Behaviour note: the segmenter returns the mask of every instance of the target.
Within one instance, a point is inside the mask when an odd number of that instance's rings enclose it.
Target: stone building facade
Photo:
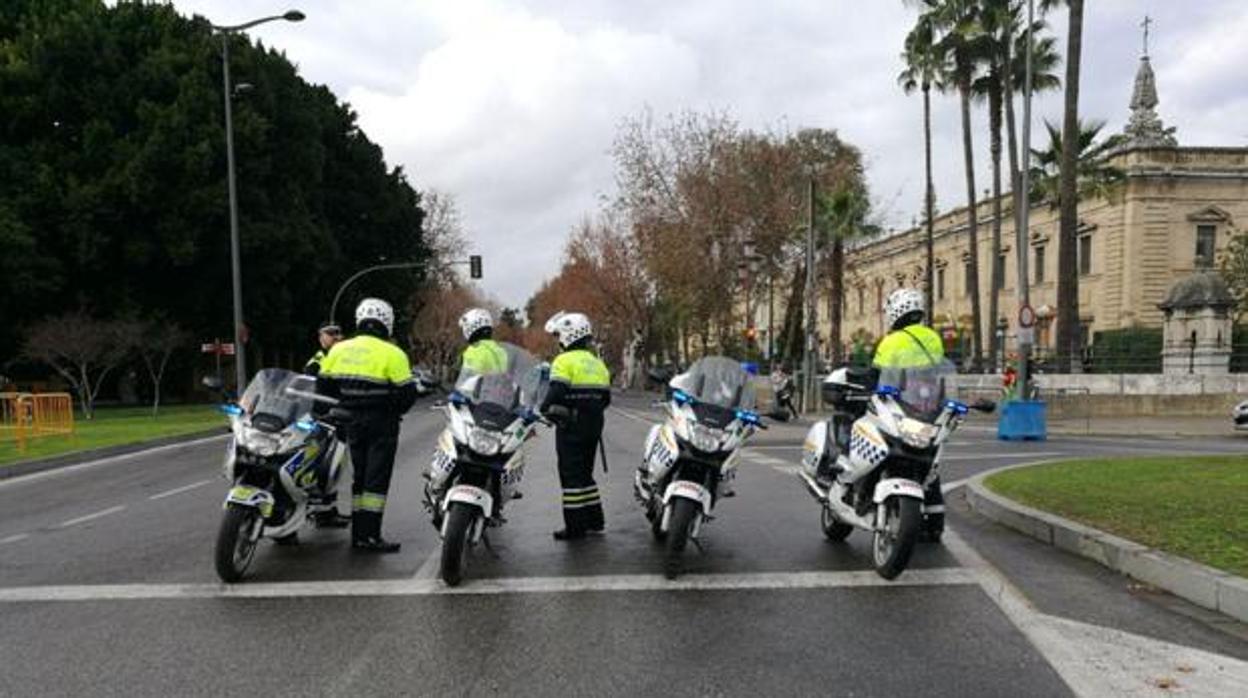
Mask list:
[[[1132,116],[1124,132],[1125,140],[1109,161],[1127,175],[1107,199],[1080,201],[1078,257],[1081,336],[1090,343],[1095,332],[1136,327],[1161,328],[1164,312],[1158,307],[1175,281],[1216,265],[1216,256],[1236,233],[1248,230],[1248,147],[1182,147],[1156,115],[1157,90],[1147,56],[1143,57],[1131,100]],[[905,285],[923,288],[925,253],[925,227],[921,226],[855,246],[848,252],[841,337],[848,343],[854,336],[876,339],[886,330],[880,309],[890,291]],[[951,339],[956,335],[969,339],[970,325],[968,211],[965,207],[938,215],[935,221],[934,325]],[[981,201],[978,206],[978,252],[984,352],[988,351],[990,331],[1001,333],[1006,351],[1014,351],[1018,301],[1016,236],[1010,196],[1002,202],[1001,234],[1004,277],[999,298],[999,318],[988,318],[992,251],[992,201]],[[1058,210],[1045,203],[1032,208],[1027,238],[1031,304],[1038,314],[1036,342],[1039,351],[1053,348],[1058,250]],[[820,337],[828,337],[826,303],[821,303]]]

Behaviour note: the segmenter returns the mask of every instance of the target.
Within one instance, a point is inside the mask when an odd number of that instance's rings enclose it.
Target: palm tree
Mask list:
[[[1083,15],[1083,0],[1066,0],[1069,11],[1062,156],[1060,171],[1060,220],[1057,290],[1057,350],[1059,364],[1067,361],[1068,370],[1073,372],[1079,346],[1078,272],[1076,250],[1077,242],[1077,165],[1079,125],[1078,112]]]
[[[931,133],[931,113],[930,92],[934,88],[943,93],[947,87],[944,79],[949,73],[947,56],[938,50],[935,44],[936,29],[931,14],[922,14],[906,38],[902,57],[907,67],[899,74],[898,81],[907,95],[921,89],[923,100],[925,171],[925,217],[926,225],[925,248],[926,254],[924,287],[929,321],[933,317],[934,299],[933,287],[934,251],[934,189],[932,180]]]
[[[967,191],[968,239],[968,291],[971,300],[972,318],[972,371],[980,368],[983,350],[981,301],[979,291],[978,228],[970,106],[973,84],[976,79],[981,60],[986,51],[985,36],[980,29],[981,11],[980,0],[945,0],[929,9],[935,25],[945,32],[937,43],[938,50],[947,56],[952,68],[950,80],[959,92]]]
[[[1106,124],[1102,121],[1087,122],[1080,119],[1076,138],[1077,148],[1077,178],[1076,200],[1089,200],[1108,197],[1116,186],[1125,179],[1125,173],[1120,169],[1108,164],[1108,157],[1122,142],[1124,136],[1117,134],[1097,142]],[[1032,201],[1044,201],[1052,208],[1059,208],[1063,202],[1060,175],[1064,144],[1063,132],[1047,120],[1045,124],[1049,139],[1047,149],[1032,149],[1034,164],[1032,170]]]
[[[829,319],[830,327],[829,343],[834,364],[842,359],[841,327],[844,302],[844,272],[845,242],[850,239],[871,234],[873,228],[865,223],[870,207],[870,200],[865,188],[858,185],[838,188],[820,202],[821,215],[820,228],[830,234],[831,242],[830,267]]]

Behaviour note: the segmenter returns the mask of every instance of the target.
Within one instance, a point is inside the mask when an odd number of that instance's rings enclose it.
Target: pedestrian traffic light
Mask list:
[[[469,257],[470,275],[470,279],[479,279],[483,278],[482,269],[482,257],[479,255],[472,255]]]

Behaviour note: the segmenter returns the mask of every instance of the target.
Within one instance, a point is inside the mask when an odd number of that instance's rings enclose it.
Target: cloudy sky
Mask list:
[[[573,225],[613,191],[613,174],[608,152],[619,121],[648,107],[660,115],[685,109],[727,110],[746,127],[792,129],[810,126],[836,129],[865,152],[875,207],[887,226],[906,227],[920,208],[922,187],[921,99],[904,95],[896,86],[901,42],[915,14],[896,0],[290,0],[309,17],[301,24],[274,23],[258,28],[253,36],[288,53],[307,81],[327,84],[358,111],[365,132],[384,147],[388,162],[403,165],[416,187],[441,189],[457,196],[474,251],[486,256],[485,290],[506,304],[519,305],[558,267],[563,241]],[[1248,41],[1248,2],[1238,0],[1093,0],[1086,9],[1081,112],[1122,129],[1141,47],[1139,24],[1146,12],[1154,18],[1152,52],[1165,123],[1177,126],[1180,144],[1248,146]],[[934,153],[938,203],[943,210],[965,201],[956,98],[934,101]],[[173,0],[181,12],[205,15],[217,23],[235,23],[287,9],[288,4],[267,0]],[[980,190],[989,187],[985,127],[976,130]],[[1038,100],[1035,121],[1060,118],[1060,94]],[[1065,11],[1051,18],[1064,46]]]

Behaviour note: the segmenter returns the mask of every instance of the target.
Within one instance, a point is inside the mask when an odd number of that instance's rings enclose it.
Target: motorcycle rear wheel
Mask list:
[[[683,572],[683,554],[692,532],[695,519],[700,513],[700,506],[694,501],[680,496],[672,499],[672,510],[668,526],[664,573],[668,579],[674,579]]]
[[[922,516],[920,502],[915,498],[894,496],[887,499],[884,504],[884,519],[883,526],[874,532],[872,548],[874,565],[878,574],[885,579],[894,579],[906,568],[918,537]]]
[[[456,586],[461,582],[467,561],[468,536],[479,510],[468,504],[461,502],[451,502],[446,515],[446,528],[441,555],[440,576],[448,586]]]
[[[827,539],[834,542],[843,542],[853,530],[853,525],[838,521],[827,506],[822,506],[820,519],[822,531]]]
[[[253,538],[255,526],[263,525],[259,511],[254,508],[231,503],[227,507],[219,528],[215,551],[215,565],[218,576],[224,583],[236,583],[243,578],[254,557],[258,541],[258,536]]]

